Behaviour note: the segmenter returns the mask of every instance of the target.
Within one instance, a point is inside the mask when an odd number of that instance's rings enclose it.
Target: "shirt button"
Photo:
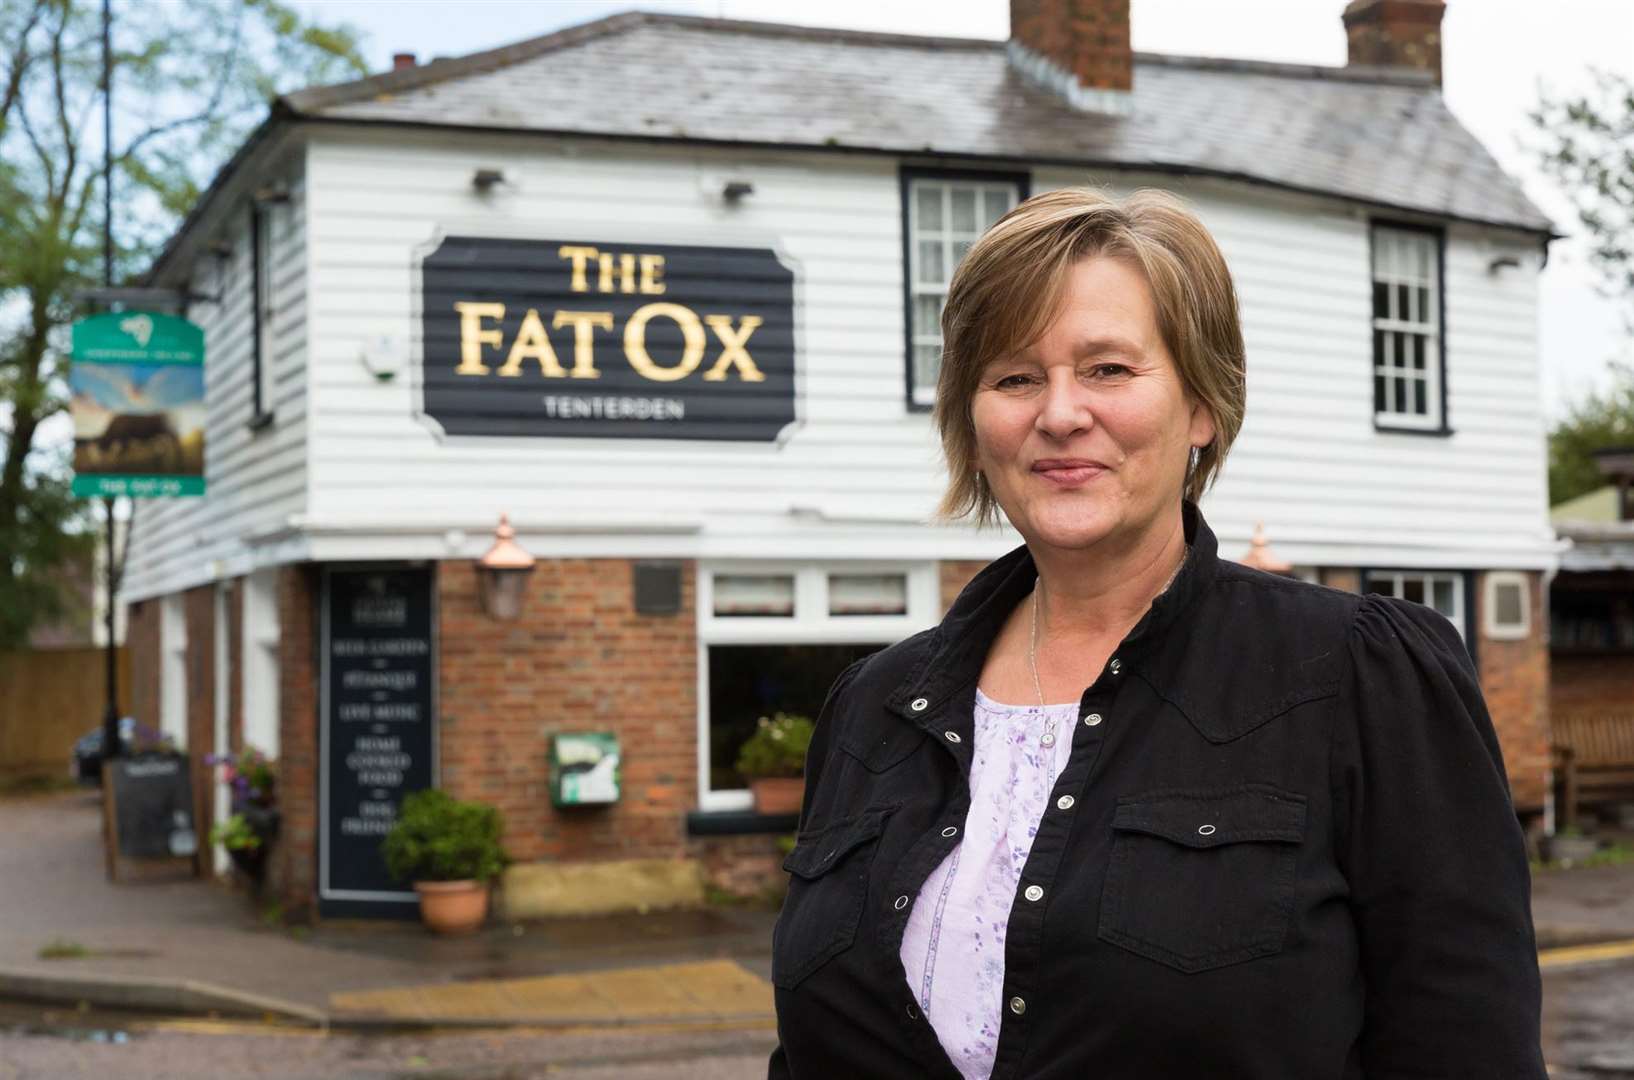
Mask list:
[[[1037,885],[1031,885],[1025,890],[1024,895],[1027,900],[1032,902],[1036,902],[1043,898],[1044,892],[1043,888]]]
[[[1088,726],[1094,727],[1102,723],[1103,717],[1097,713],[1089,713],[1084,718],[1084,723]]]
[[[945,731],[945,737],[949,742],[956,743],[961,743],[961,738],[957,732],[951,731]]]
[[[928,705],[928,701],[925,697],[920,697],[915,699],[910,703],[910,707],[913,711],[918,712],[923,711]]]
[[[953,837],[958,831],[956,827],[950,826],[943,829],[941,835],[944,837]]]
[[[919,1012],[917,1006],[911,1002],[906,1005],[906,1013],[909,1019],[917,1019]]]
[[[1110,660],[1108,667],[1109,671],[1115,675],[1121,672],[1121,661],[1115,657]]]
[[[1059,810],[1070,810],[1075,803],[1075,798],[1070,795],[1063,795],[1058,799],[1056,804]]]
[[[1015,996],[1010,999],[1008,1004],[1011,1012],[1018,1016],[1023,1015],[1026,1010],[1026,1004],[1024,999],[1019,996]]]
[[[899,911],[903,909],[908,905],[910,898],[906,895],[900,895],[894,903],[894,908]]]

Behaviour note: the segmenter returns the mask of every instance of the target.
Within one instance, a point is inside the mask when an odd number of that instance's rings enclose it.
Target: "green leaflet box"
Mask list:
[[[549,784],[553,806],[560,807],[616,803],[620,797],[620,770],[621,752],[618,737],[610,732],[558,733],[552,740],[549,764]]]

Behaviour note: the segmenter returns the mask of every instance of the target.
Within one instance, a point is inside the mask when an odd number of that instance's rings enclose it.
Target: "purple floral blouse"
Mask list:
[[[987,1080],[992,1070],[1000,1025],[1006,929],[1018,882],[1052,789],[1071,752],[1078,702],[1022,707],[993,701],[977,688],[974,712],[974,744],[970,778],[971,802],[961,840],[924,882],[908,919],[900,955],[914,993],[948,1055],[966,1080]],[[1046,749],[1040,741],[1053,714],[1057,743]]]

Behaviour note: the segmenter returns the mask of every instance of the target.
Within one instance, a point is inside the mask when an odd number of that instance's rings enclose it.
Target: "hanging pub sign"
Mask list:
[[[585,240],[529,240],[454,236],[446,238],[422,263],[423,411],[448,434],[773,441],[795,418],[794,276],[771,249],[605,243]]]
[[[435,785],[434,674],[436,660],[432,572],[425,568],[384,566],[364,569],[325,568],[320,627],[320,795],[319,900],[321,913],[365,916],[412,912],[416,897],[411,883],[392,879],[379,848],[406,794]]]
[[[72,362],[68,378],[74,438],[72,493],[77,496],[191,496],[204,494],[204,341],[202,328],[184,319],[162,313],[125,311],[98,315],[75,322],[72,328]]]

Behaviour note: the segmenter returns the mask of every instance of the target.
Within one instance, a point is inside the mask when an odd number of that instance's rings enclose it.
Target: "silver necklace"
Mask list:
[[[1029,649],[1029,664],[1040,708],[1046,715],[1046,729],[1040,740],[1041,745],[1047,748],[1054,746],[1056,741],[1056,715],[1048,710],[1041,687],[1036,661],[1038,619],[1037,614],[1038,605],[1037,600],[1041,583],[1035,579],[1035,588],[1032,593],[1031,602],[1031,631]],[[1160,597],[1172,584],[1185,560],[1184,553],[1182,559],[1158,593]]]

